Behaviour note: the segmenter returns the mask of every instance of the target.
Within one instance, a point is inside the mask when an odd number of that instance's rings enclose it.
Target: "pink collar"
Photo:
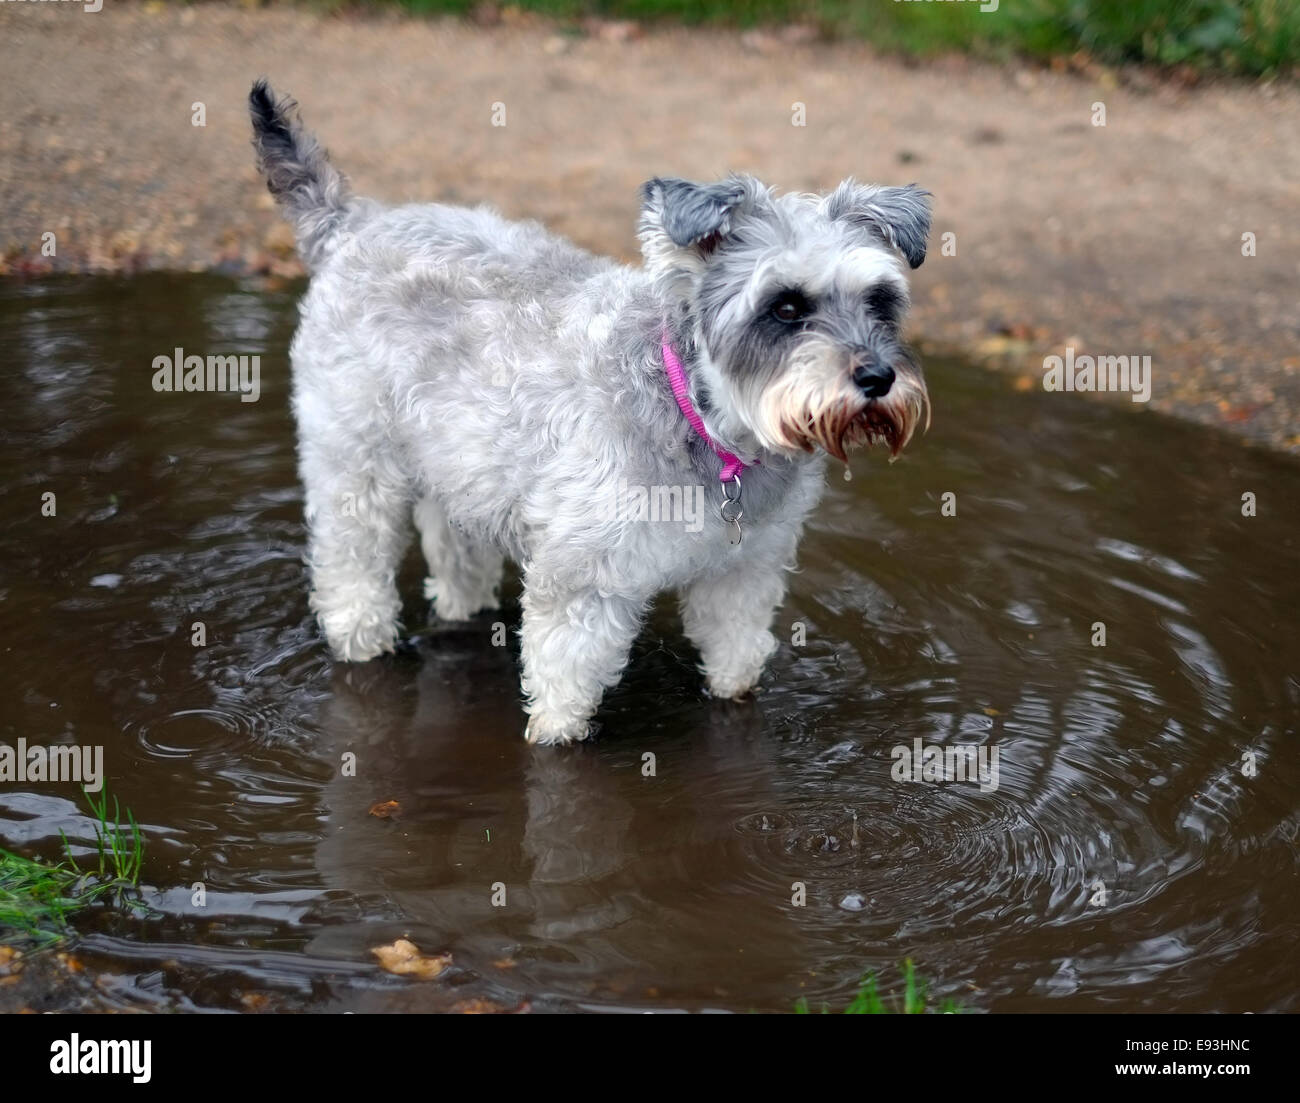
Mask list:
[[[752,466],[743,462],[740,458],[716,444],[707,431],[701,417],[692,404],[689,395],[689,387],[683,364],[672,348],[666,334],[661,343],[664,364],[673,394],[682,413],[696,433],[724,463],[718,479],[724,483],[735,479],[740,472]]]

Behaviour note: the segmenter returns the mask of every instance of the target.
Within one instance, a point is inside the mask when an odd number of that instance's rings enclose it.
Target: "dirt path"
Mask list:
[[[1154,366],[1152,407],[1221,426],[1253,440],[1300,453],[1300,88],[1135,86],[1106,72],[1075,74],[947,61],[923,67],[874,56],[864,47],[761,36],[674,31],[565,37],[540,21],[481,28],[392,17],[330,18],[299,11],[137,6],[119,1],[92,15],[71,4],[0,4],[0,272],[40,273],[42,232],[57,234],[56,268],[212,267],[294,271],[287,237],[252,169],[244,102],[251,78],[262,73],[296,97],[358,190],[392,200],[490,201],[511,216],[534,216],[591,248],[632,258],[637,184],[656,173],[705,179],[743,168],[784,189],[825,188],[848,174],[884,182],[920,181],[937,196],[931,259],[916,273],[914,328],[924,345],[954,347],[1020,372],[1019,386],[1038,386],[1046,353],[1150,354]],[[806,127],[791,125],[794,102],[806,104]],[[941,255],[942,234],[956,234],[956,256]],[[1257,256],[1242,256],[1244,232],[1255,234]],[[191,125],[195,102],[206,105],[206,127]],[[1106,126],[1092,126],[1093,103],[1105,104]],[[505,104],[507,126],[492,126],[494,103]]]

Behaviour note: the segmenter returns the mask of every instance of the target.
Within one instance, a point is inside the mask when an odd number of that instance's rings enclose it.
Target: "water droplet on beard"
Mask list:
[[[846,465],[844,472],[844,481],[849,482],[852,480],[851,468]]]

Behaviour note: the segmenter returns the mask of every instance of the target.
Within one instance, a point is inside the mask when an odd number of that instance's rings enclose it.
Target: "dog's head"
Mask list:
[[[923,263],[930,226],[929,194],[916,187],[866,187],[848,179],[829,195],[775,194],[752,177],[735,176],[713,185],[658,178],[645,184],[639,234],[648,269],[671,301],[683,304],[691,319],[699,355],[699,371],[723,434],[737,440],[749,435],[765,448],[786,453],[820,446],[842,461],[848,448],[880,440],[896,455],[908,442],[923,416],[928,421],[929,399],[918,362],[902,342],[900,330],[909,299],[903,263],[914,269]]]

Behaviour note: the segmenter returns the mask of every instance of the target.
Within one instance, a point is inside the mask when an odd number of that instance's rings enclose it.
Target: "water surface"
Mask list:
[[[456,627],[428,624],[414,555],[403,578],[412,646],[402,655],[351,668],[332,664],[307,612],[286,358],[300,286],[154,275],[127,281],[81,280],[0,286],[0,463],[6,491],[0,503],[0,740],[103,745],[110,787],[145,825],[148,919],[101,913],[80,922],[96,1007],[441,1010],[475,998],[534,1009],[787,1011],[798,997],[842,1005],[865,970],[889,977],[910,956],[937,994],[988,1011],[1296,1010],[1300,955],[1300,760],[1297,753],[1300,466],[1197,428],[1072,396],[1014,392],[1006,380],[954,362],[928,364],[936,424],[896,465],[860,454],[851,484],[834,475],[776,626],[783,643],[757,700],[739,705],[708,700],[670,600],[657,605],[593,744],[565,751],[525,746],[517,682],[518,582],[508,580],[502,612]],[[0,845],[54,857],[62,830],[88,837],[75,785],[0,783]],[[261,398],[154,392],[151,362],[175,349],[261,355]],[[894,780],[892,749],[916,741],[998,748],[998,787]],[[440,979],[421,983],[385,975],[368,951],[402,936],[455,962]],[[368,814],[389,799],[401,805],[398,819]],[[496,622],[510,626],[509,646],[492,646]],[[1242,517],[1244,492],[1257,495],[1258,516]],[[41,516],[44,493],[56,494],[57,515]],[[942,516],[943,494],[956,494],[957,516]]]

